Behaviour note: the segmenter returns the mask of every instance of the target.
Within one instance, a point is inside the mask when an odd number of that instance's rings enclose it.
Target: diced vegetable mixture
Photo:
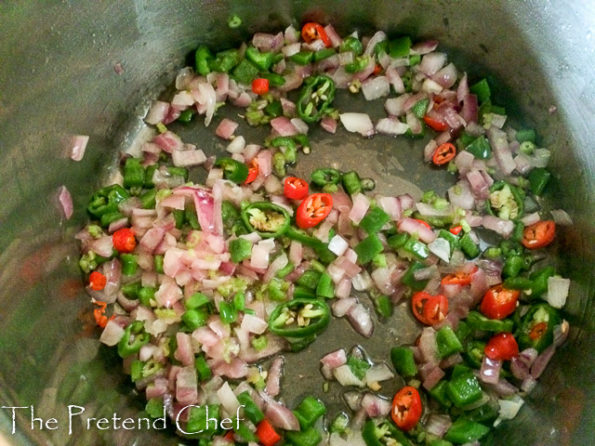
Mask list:
[[[81,245],[81,263],[103,344],[115,348],[137,390],[147,395],[146,413],[153,418],[165,413],[201,445],[424,445],[479,444],[492,427],[515,416],[569,330],[562,312],[569,290],[569,280],[559,276],[543,253],[570,220],[563,210],[547,212],[539,206],[552,174],[546,169],[551,152],[541,146],[533,129],[511,127],[505,109],[494,101],[488,79],[471,79],[438,50],[438,41],[413,42],[409,37],[389,38],[382,30],[368,37],[355,32],[341,37],[332,26],[312,22],[274,34],[258,33],[239,47],[216,51],[201,44],[194,54],[194,66],[181,69],[175,81],[175,92],[165,100],[154,100],[144,121],[156,131],[142,146],[141,157],[123,157],[120,180],[95,192],[88,201],[89,224],[77,235]],[[291,170],[312,149],[307,135],[312,125],[334,134],[340,122],[346,132],[426,138],[423,161],[453,174],[453,185],[444,193],[428,190],[421,196],[374,193],[375,180],[322,165],[307,178],[296,177]],[[345,412],[328,414],[324,402],[308,395],[296,407],[287,407],[282,398],[283,355],[305,349],[337,318],[345,318],[362,337],[374,337],[374,324],[392,324],[393,307],[405,304],[418,324],[419,336],[414,345],[399,345],[383,338],[387,356],[371,358],[360,348],[347,345],[320,358],[321,374],[345,387]],[[226,152],[208,158],[198,146],[184,141],[167,126],[176,122],[187,124],[202,118],[227,145]],[[361,95],[385,108],[387,116],[375,122],[365,113],[336,109],[335,95]],[[217,110],[228,102],[250,126],[270,126],[270,135],[263,141],[248,141],[238,133],[238,122],[217,117]],[[205,426],[207,416],[234,418],[239,413],[241,421],[230,430]],[[406,384],[395,394],[385,394],[382,385],[398,378]],[[205,185],[188,181],[191,169],[207,170]],[[241,18],[233,16],[229,26],[241,27]],[[482,237],[490,232],[495,243],[486,244]]]

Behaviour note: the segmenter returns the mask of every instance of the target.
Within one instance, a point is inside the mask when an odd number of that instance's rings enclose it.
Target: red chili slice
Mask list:
[[[393,400],[391,414],[392,419],[399,428],[406,431],[413,429],[421,417],[422,411],[422,402],[418,390],[411,386],[406,386],[397,392]]]
[[[331,194],[326,193],[316,193],[310,195],[301,202],[296,211],[296,224],[303,229],[313,227],[317,225],[328,216],[332,209],[333,202]]]
[[[294,200],[302,200],[308,195],[309,187],[308,183],[304,180],[300,178],[296,177],[287,177],[284,182],[284,195],[288,198]]]
[[[129,253],[133,251],[136,246],[136,241],[133,230],[129,228],[123,228],[116,231],[112,236],[112,241],[113,245],[119,252],[124,253]]]
[[[480,311],[487,317],[493,319],[504,319],[515,311],[517,302],[520,295],[520,291],[503,288],[503,285],[496,285],[488,290],[485,294],[480,305]]]
[[[444,143],[436,148],[433,155],[432,160],[435,165],[442,165],[447,163],[451,161],[456,155],[456,147],[451,143]]]
[[[527,249],[536,249],[547,246],[554,240],[555,234],[555,222],[551,220],[547,220],[545,221],[540,221],[532,225],[528,226],[524,229],[522,243]]]
[[[446,316],[448,312],[448,299],[443,295],[432,295],[426,292],[420,291],[422,292],[416,292],[412,297],[412,311],[415,317],[421,322],[426,325],[432,326],[441,322]]]
[[[302,37],[306,43],[310,43],[315,40],[319,39],[322,40],[326,47],[330,47],[332,44],[323,26],[315,22],[308,22],[302,27],[302,31],[301,33]]]
[[[487,357],[493,360],[509,360],[519,355],[519,348],[514,336],[510,333],[500,333],[493,336],[488,342],[484,350]]]
[[[258,161],[254,158],[253,158],[249,166],[249,172],[244,184],[249,184],[253,182],[258,176],[259,172],[259,168]]]

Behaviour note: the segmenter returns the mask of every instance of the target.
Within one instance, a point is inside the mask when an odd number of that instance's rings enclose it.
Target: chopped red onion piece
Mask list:
[[[372,54],[377,43],[381,42],[387,39],[387,38],[386,34],[382,31],[377,31],[368,42],[365,49],[364,54],[365,55],[372,55]],[[373,61],[374,59],[373,57],[369,58]]]
[[[414,44],[411,48],[411,54],[416,54],[423,55],[431,52],[435,50],[438,46],[439,42],[436,40],[428,40],[430,41],[419,42]]]
[[[558,309],[562,308],[565,304],[568,296],[570,284],[570,279],[564,278],[558,276],[548,277],[547,283],[548,291],[547,289],[546,298],[547,302],[553,307]]]
[[[487,131],[488,140],[494,152],[494,156],[496,159],[500,168],[505,175],[509,175],[516,167],[515,161],[513,160],[511,151],[510,150],[505,132],[497,128],[492,126]]]
[[[75,161],[80,161],[83,159],[89,139],[89,135],[76,135],[72,137],[71,141],[70,154],[70,158]]]
[[[265,392],[272,397],[277,396],[280,392],[280,382],[282,371],[283,366],[285,361],[283,356],[277,356],[273,361],[268,371],[268,375],[266,383]]]
[[[404,218],[398,221],[398,230],[401,232],[406,232],[412,235],[417,234],[420,240],[426,243],[430,243],[436,239],[436,236],[434,232],[422,223],[414,219],[410,218]]]
[[[362,83],[361,90],[366,100],[371,101],[388,95],[390,91],[390,85],[386,77],[387,76],[376,76],[368,79]]]
[[[349,113],[343,113],[339,115],[341,122],[347,131],[360,133],[361,135],[366,137],[374,135],[374,126],[368,114],[362,113],[357,113],[351,112]]]
[[[539,212],[534,212],[523,217],[521,220],[524,226],[529,226],[536,223],[540,221],[540,217]]]
[[[499,234],[503,237],[507,238],[511,235],[514,228],[514,223],[509,220],[504,220],[494,216],[488,215],[484,215],[482,221],[482,226]]]
[[[155,125],[163,121],[166,117],[169,111],[170,106],[167,102],[159,101],[153,101],[151,106],[144,121],[151,125]]]
[[[369,417],[374,418],[379,417],[386,416],[390,413],[392,405],[390,401],[379,396],[375,395],[371,393],[366,393],[363,397],[361,401],[361,406],[366,412]]]
[[[436,238],[434,241],[428,244],[428,249],[435,255],[439,258],[446,263],[449,263],[450,259],[450,245],[448,241],[442,238]]]
[[[200,149],[196,150],[175,150],[172,154],[172,160],[174,165],[178,167],[187,167],[199,165],[205,162],[207,158],[203,151]]]
[[[354,329],[360,334],[368,338],[372,335],[374,327],[370,314],[367,308],[362,305],[358,303],[349,310],[346,316]]]
[[[384,107],[386,111],[389,115],[398,117],[403,115],[406,111],[405,104],[409,99],[412,96],[408,94],[403,94],[394,98],[390,98],[385,101]]]
[[[69,191],[66,187],[67,186],[61,185],[58,190],[58,200],[59,202],[65,217],[68,221],[72,217],[73,213],[73,204],[71,195]]]
[[[326,31],[327,36],[331,42],[332,47],[336,48],[339,47],[342,42],[342,39],[331,24],[329,24],[324,27],[325,33]]]
[[[438,414],[434,413],[429,416],[425,426],[426,431],[431,434],[442,438],[446,433],[449,429],[452,424],[452,422],[449,415],[443,414]]]
[[[357,304],[357,300],[354,298],[339,298],[333,302],[332,307],[331,305],[332,311],[334,316],[339,317],[343,317]]]
[[[349,217],[354,224],[359,224],[366,214],[370,206],[370,201],[365,195],[361,193],[357,193],[352,197],[353,201],[353,205],[349,213]]]
[[[275,118],[270,121],[271,127],[281,136],[292,136],[298,133],[298,131],[288,118],[282,116]]]
[[[406,123],[404,123],[393,117],[383,118],[378,121],[375,128],[378,133],[386,134],[391,135],[400,135],[406,133],[409,127]]]
[[[233,134],[239,125],[238,123],[226,118],[224,118],[220,123],[216,129],[215,134],[221,138],[228,140],[232,138]]]
[[[571,218],[567,212],[561,209],[555,209],[550,211],[550,213],[553,219],[557,225],[566,226],[572,225],[573,223],[572,219]]]
[[[338,382],[343,386],[353,386],[364,387],[364,382],[354,375],[350,367],[345,364],[333,369],[333,375]]]
[[[497,360],[493,360],[484,355],[481,365],[479,379],[485,383],[495,384],[498,382],[501,368],[502,368],[502,361]]]
[[[334,134],[335,134],[337,126],[337,121],[334,119],[330,117],[325,117],[321,120],[320,124],[323,129],[329,133]]]
[[[424,55],[421,61],[419,66],[419,70],[427,76],[431,76],[437,73],[445,64],[447,60],[447,55],[443,53],[432,52]]]
[[[106,345],[111,347],[117,345],[123,336],[125,331],[118,323],[113,320],[108,320],[108,321],[99,339],[100,342]]]

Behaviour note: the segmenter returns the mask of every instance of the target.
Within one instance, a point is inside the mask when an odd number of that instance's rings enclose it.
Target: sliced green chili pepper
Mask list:
[[[259,69],[264,71],[268,71],[271,66],[273,62],[273,53],[269,52],[261,52],[257,49],[253,47],[248,47],[245,53],[245,57],[251,62]]]
[[[154,209],[156,205],[156,190],[152,189],[147,191],[140,196],[141,204],[143,209]]]
[[[125,358],[139,351],[143,345],[147,344],[150,339],[150,335],[144,332],[144,321],[135,321],[126,327],[124,334],[118,345],[118,353],[120,357]]]
[[[209,315],[205,309],[188,309],[184,312],[182,316],[182,320],[187,328],[191,331],[193,331],[198,328],[206,325]]]
[[[249,170],[245,164],[228,157],[220,158],[215,162],[215,167],[219,167],[223,169],[224,174],[225,178],[237,184],[241,184],[245,182],[248,176]]]
[[[522,320],[518,335],[517,337],[520,349],[525,349],[530,347],[535,348],[538,352],[542,352],[546,348],[553,343],[553,337],[554,327],[562,322],[557,310],[545,303],[541,303],[532,306]]]
[[[330,275],[326,273],[322,273],[318,282],[316,289],[316,294],[318,297],[322,297],[330,299],[335,296],[334,285],[332,279]]]
[[[295,142],[292,138],[288,137],[278,137],[273,139],[270,143],[272,147],[279,148],[283,154],[284,158],[284,161],[290,164],[295,163],[297,159],[297,146]]]
[[[468,315],[466,320],[469,326],[473,330],[486,331],[499,333],[500,332],[511,332],[514,324],[511,319],[497,320],[488,318],[476,311],[471,311]]]
[[[377,418],[366,421],[362,430],[362,437],[367,446],[384,446],[397,444],[403,446],[411,446],[411,443],[403,431],[399,430],[395,425],[384,419]]]
[[[282,75],[275,73],[265,72],[261,72],[259,75],[260,78],[264,78],[269,80],[270,87],[278,87],[284,85],[286,81]],[[271,104],[275,103],[281,106],[280,101],[272,101]],[[273,116],[273,114],[268,111],[266,106],[265,109],[268,115]],[[281,112],[274,116],[282,116],[282,109]]]
[[[279,305],[274,309],[269,319],[269,329],[275,334],[286,337],[299,338],[318,334],[324,330],[330,321],[330,310],[328,306],[324,301],[315,299],[304,299],[294,298],[293,300]]]
[[[367,67],[370,60],[368,55],[364,55],[360,56],[356,56],[353,62],[344,66],[345,71],[348,73],[355,73],[359,72],[363,70]]]
[[[363,52],[363,45],[360,40],[353,36],[347,36],[342,42],[339,48],[339,52],[345,52],[349,51],[353,52],[355,56],[360,56]]]
[[[343,186],[348,194],[352,196],[362,191],[362,187],[360,178],[356,171],[350,171],[343,174],[342,180]]]
[[[132,282],[134,283],[130,283],[123,285],[122,284],[121,290],[124,296],[129,299],[135,300],[139,298],[139,294],[141,287],[141,283],[139,282]]]
[[[332,48],[325,48],[315,52],[313,56],[313,62],[316,62],[315,63],[330,57],[336,54],[336,50]]]
[[[213,56],[209,48],[205,45],[200,45],[197,49],[195,53],[195,64],[196,72],[202,76],[205,76],[210,73],[211,70],[210,65],[213,60]]]
[[[318,186],[322,187],[328,184],[338,184],[341,180],[341,174],[338,170],[331,168],[320,168],[313,171],[310,178],[312,182]]]
[[[315,290],[316,289],[321,276],[321,273],[311,269],[306,271],[297,279],[296,284],[302,286],[311,290]]]
[[[88,212],[94,217],[99,218],[103,215],[109,213],[118,212],[118,204],[130,197],[130,193],[117,184],[116,184],[99,189],[92,195],[87,208]]]
[[[531,293],[532,298],[538,297],[547,291],[548,287],[547,282],[549,277],[553,276],[555,274],[555,270],[552,266],[548,266],[544,268],[536,271],[530,274],[529,279],[532,280]]]
[[[519,188],[504,181],[499,181],[490,186],[490,196],[487,202],[487,209],[490,214],[495,215],[504,220],[514,220],[521,217],[524,211],[524,195]]]
[[[226,324],[230,324],[234,322],[238,317],[238,313],[235,307],[230,303],[226,301],[221,301],[219,305],[220,319],[221,317],[222,322]]]
[[[460,247],[460,240],[458,236],[444,229],[440,229],[438,237],[442,238],[448,241],[450,246],[450,250],[451,254]]]
[[[380,295],[374,299],[374,303],[376,311],[380,316],[384,318],[388,318],[392,316],[393,312],[393,305],[391,300],[388,296]]]
[[[409,234],[405,233],[399,233],[388,237],[387,242],[390,248],[396,251],[404,246],[405,244],[409,239]]]
[[[407,253],[412,254],[417,258],[421,260],[427,259],[430,253],[427,245],[421,242],[414,237],[409,236],[401,249]]]
[[[196,434],[200,432],[201,436],[210,437],[217,431],[218,427],[215,423],[211,422],[212,419],[220,419],[220,404],[207,404],[209,405],[193,406],[190,407],[188,421],[185,430],[186,432]]]
[[[329,106],[333,102],[335,93],[335,83],[331,78],[325,75],[315,75],[307,78],[304,82],[297,105],[298,116],[309,124],[320,120]]]
[[[210,303],[211,299],[203,293],[198,292],[191,295],[184,303],[186,309],[196,309],[204,306]]]
[[[102,227],[108,227],[110,223],[121,219],[125,216],[118,211],[115,212],[112,212],[103,214],[100,218],[100,223]]]
[[[241,212],[241,217],[244,223],[250,232],[257,232],[261,237],[266,238],[277,237],[283,235],[288,229],[290,225],[290,217],[286,209],[270,202],[254,202],[245,207]]]
[[[155,271],[160,274],[163,274],[164,272],[163,267],[163,263],[164,259],[163,255],[155,255],[154,260]]]
[[[518,276],[521,271],[525,265],[525,261],[523,257],[514,255],[507,258],[503,267],[502,272],[504,276],[508,278],[512,278]]]

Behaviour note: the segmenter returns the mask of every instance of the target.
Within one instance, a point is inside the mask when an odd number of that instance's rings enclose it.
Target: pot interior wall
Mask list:
[[[89,300],[82,289],[77,263],[77,247],[72,238],[87,218],[84,211],[89,194],[112,174],[119,150],[127,148],[143,126],[142,119],[150,100],[164,90],[193,48],[202,42],[220,48],[237,43],[256,30],[276,30],[305,18],[334,23],[340,31],[383,29],[389,32],[439,39],[453,60],[472,75],[493,75],[499,87],[495,94],[523,124],[535,126],[544,146],[554,148],[553,166],[556,171],[551,206],[567,208],[576,224],[563,232],[558,261],[562,272],[573,280],[567,316],[573,327],[569,343],[560,351],[517,419],[500,427],[488,442],[494,444],[586,444],[593,435],[593,377],[592,292],[593,182],[592,142],[595,134],[587,119],[595,113],[595,72],[592,67],[594,7],[585,2],[547,1],[506,2],[446,1],[425,2],[415,1],[276,1],[274,9],[256,1],[87,1],[75,2],[3,2],[0,7],[3,23],[0,29],[0,136],[2,143],[0,177],[2,194],[0,248],[0,399],[2,405],[30,406],[65,423],[67,404],[84,405],[89,414],[133,416],[143,407],[124,377],[117,357],[99,346],[88,315]],[[10,411],[0,411],[0,427],[14,444],[134,444],[178,444],[171,433],[123,431],[78,431],[75,437],[66,431],[30,430],[28,412],[17,411],[17,434],[11,435]],[[410,181],[419,184],[419,169],[383,171],[379,166],[391,161],[391,141],[360,141],[343,137],[340,148],[348,158],[356,152],[348,147],[364,144],[371,154],[370,172],[394,180],[395,187],[412,187]],[[72,163],[64,153],[70,135],[87,133],[91,138],[83,162]],[[75,215],[65,222],[55,205],[55,191],[64,183],[74,197]],[[395,159],[406,160],[410,145],[394,142]],[[238,30],[227,29],[226,20],[234,12],[245,22]],[[333,156],[333,147],[319,140],[320,157]],[[212,153],[220,147],[211,140],[200,145]],[[339,332],[337,328],[324,339],[331,346]],[[124,70],[119,76],[113,68],[118,62]]]

